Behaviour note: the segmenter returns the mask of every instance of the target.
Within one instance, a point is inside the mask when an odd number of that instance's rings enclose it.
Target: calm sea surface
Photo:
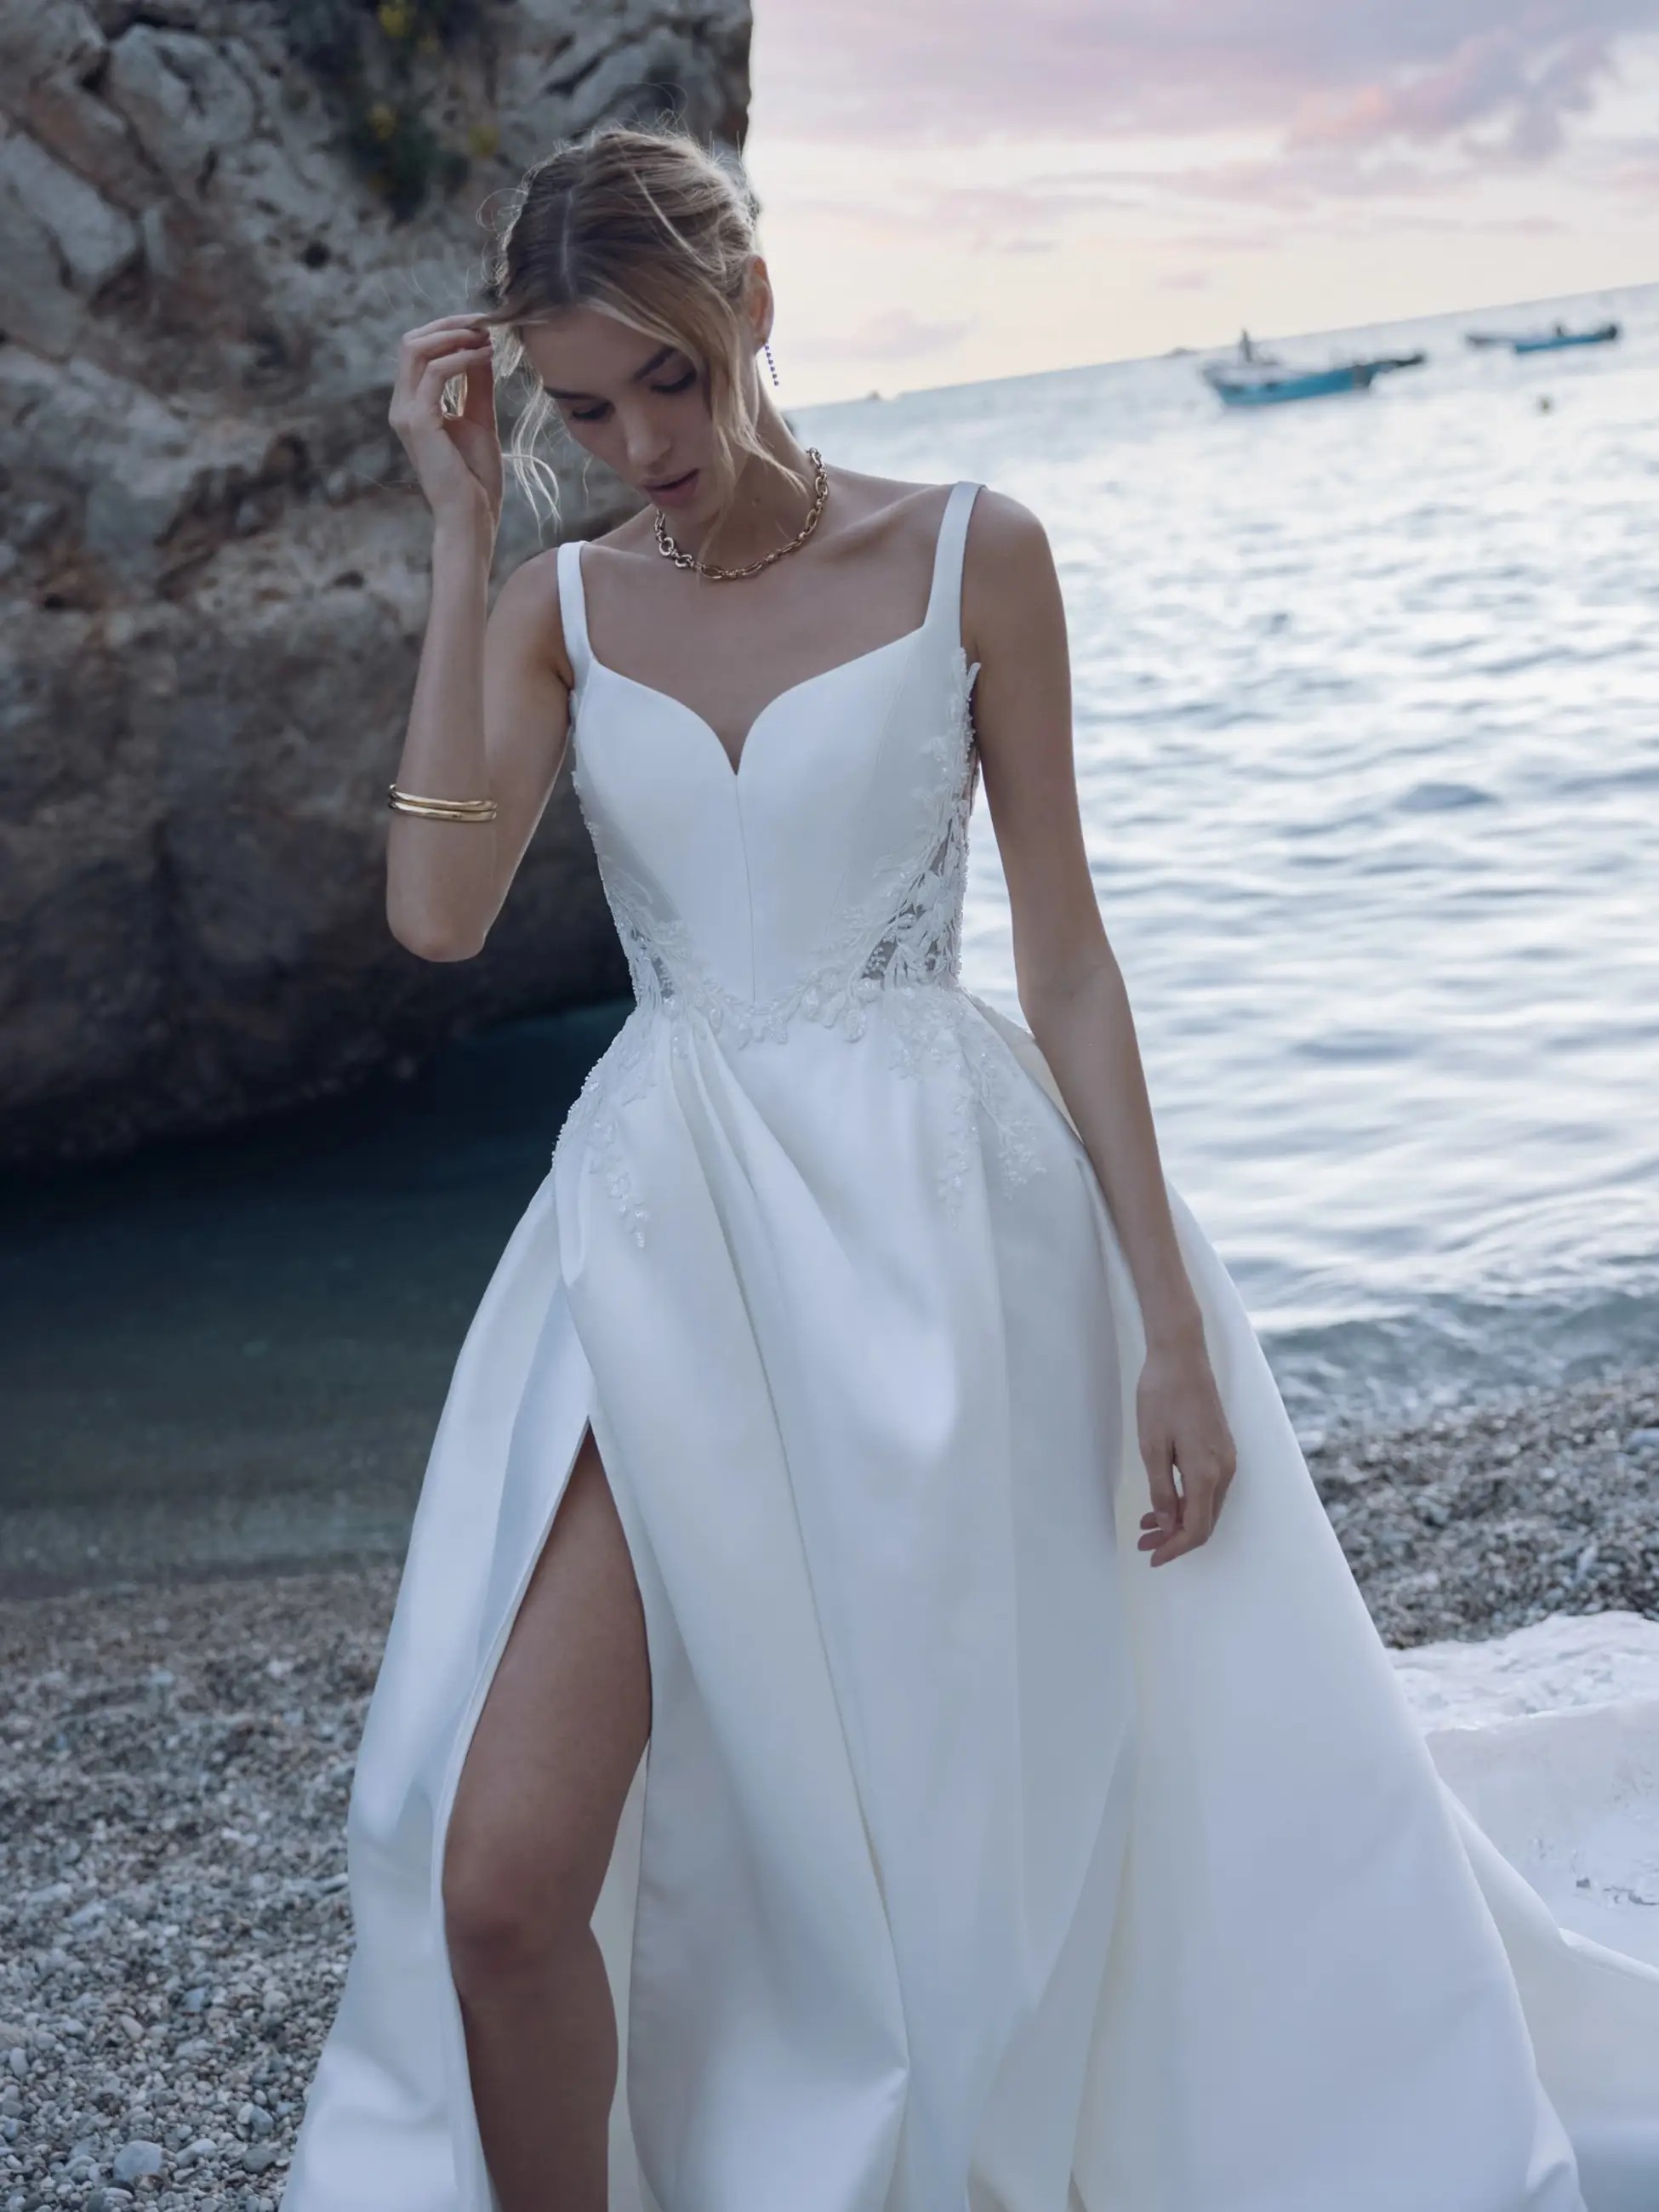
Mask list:
[[[1031,506],[1054,543],[1070,617],[1079,781],[1098,899],[1129,982],[1168,1166],[1238,1279],[1297,1412],[1325,1395],[1392,1402],[1659,1353],[1659,295],[1650,287],[1538,312],[1447,317],[1285,344],[1284,356],[1320,364],[1352,351],[1429,349],[1430,362],[1358,394],[1249,412],[1224,410],[1182,357],[801,411],[799,427],[832,460],[913,477],[982,479]],[[971,987],[1015,1012],[1005,894],[981,799],[967,960]],[[1462,330],[1545,323],[1622,319],[1621,344],[1532,359],[1465,348]]]
[[[1286,345],[1297,359],[1426,346],[1431,362],[1360,394],[1249,413],[1225,413],[1183,358],[803,410],[799,427],[840,463],[925,479],[981,478],[1032,506],[1055,545],[1071,620],[1079,773],[1097,896],[1130,984],[1168,1167],[1239,1282],[1299,1426],[1369,1406],[1380,1413],[1659,1357],[1659,287],[1539,313],[1452,318]],[[457,1048],[417,1079],[270,1128],[58,1182],[13,1205],[0,1254],[0,1492],[12,1581],[400,1547],[434,1419],[465,1322],[547,1157],[568,1099],[623,1012],[614,1006],[528,1024]],[[967,964],[971,987],[1016,1012],[1004,894],[988,819],[975,822]],[[1619,346],[1533,360],[1466,349],[1462,330],[1610,312],[1626,325]]]

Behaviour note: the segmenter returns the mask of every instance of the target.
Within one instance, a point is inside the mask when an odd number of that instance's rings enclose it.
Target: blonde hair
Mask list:
[[[530,168],[501,217],[483,285],[485,318],[497,328],[498,368],[504,376],[527,367],[520,335],[522,327],[570,307],[602,307],[653,340],[682,349],[697,368],[706,395],[726,512],[743,458],[752,455],[795,483],[799,479],[764,445],[742,368],[745,349],[753,354],[753,333],[742,311],[756,238],[757,199],[734,155],[714,150],[676,125],[646,130],[606,120],[581,136],[560,144]],[[533,388],[514,427],[507,452],[515,473],[533,506],[557,519],[556,477],[536,449],[555,404],[532,378]]]

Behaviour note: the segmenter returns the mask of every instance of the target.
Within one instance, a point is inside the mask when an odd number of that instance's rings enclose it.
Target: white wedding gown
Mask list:
[[[590,1420],[633,1554],[647,1620],[654,1719],[596,1912],[626,2052],[612,2117],[611,2212],[1583,2212],[1659,2209],[1659,1972],[1564,1932],[1441,1784],[1318,1500],[1238,1293],[1177,1194],[1170,1198],[1238,1453],[1237,1480],[1210,1544],[1157,1571],[1134,1547],[1146,1496],[1133,1405],[1144,1342],[1135,1296],[1096,1176],[1032,1039],[958,981],[966,830],[977,769],[958,613],[963,544],[975,485],[949,492],[925,619],[908,635],[789,688],[753,724],[736,769],[698,714],[592,656],[577,545],[558,556],[574,694],[574,771],[640,1002],[587,1082],[467,1337],[434,1446],[357,1768],[347,1829],[356,1946],[292,2165],[286,2212],[489,2212],[490,2204],[439,1903],[442,1838],[471,1730]]]

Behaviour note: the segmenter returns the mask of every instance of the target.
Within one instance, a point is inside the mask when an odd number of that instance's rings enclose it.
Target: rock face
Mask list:
[[[464,1026],[625,988],[625,975],[567,782],[561,785],[486,953],[461,966],[425,966],[396,946],[382,918],[383,789],[395,763],[424,618],[428,521],[385,422],[398,334],[466,302],[483,241],[478,210],[551,142],[612,112],[651,117],[667,96],[699,132],[740,143],[747,101],[748,0],[35,0],[0,17],[0,1164],[74,1158],[222,1125],[343,1086]],[[561,525],[577,535],[610,525],[627,503],[615,480],[568,490]],[[533,546],[531,518],[510,500],[502,569]]]

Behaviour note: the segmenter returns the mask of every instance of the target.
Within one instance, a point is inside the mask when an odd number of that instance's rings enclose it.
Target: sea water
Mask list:
[[[804,410],[792,419],[833,463],[911,479],[978,478],[1030,507],[1048,533],[1068,617],[1079,783],[1095,890],[1132,997],[1166,1164],[1238,1280],[1295,1412],[1338,1401],[1391,1408],[1659,1355],[1659,627],[1652,515],[1659,495],[1659,286],[1528,310],[1445,317],[1284,343],[1299,363],[1425,349],[1429,360],[1352,395],[1250,410],[1224,410],[1184,356]],[[965,966],[970,988],[1016,1012],[1006,894],[983,797],[975,824]],[[1625,325],[1619,344],[1532,358],[1466,347],[1463,330],[1589,323],[1613,314]]]

